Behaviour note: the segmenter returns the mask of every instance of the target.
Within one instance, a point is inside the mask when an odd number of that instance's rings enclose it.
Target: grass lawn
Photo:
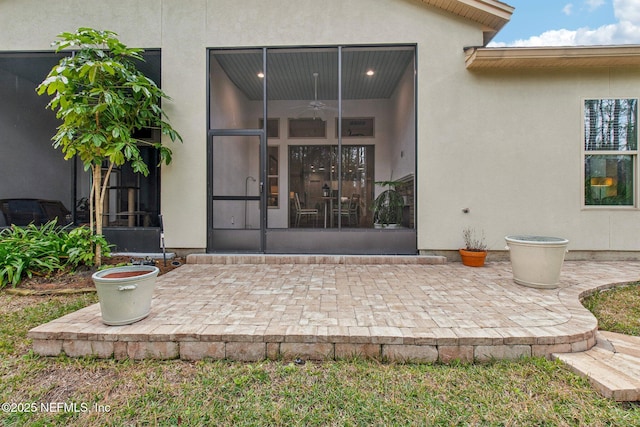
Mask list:
[[[21,426],[80,425],[85,426],[162,425],[206,426],[211,425],[356,425],[360,426],[381,425],[529,425],[621,426],[640,425],[640,405],[617,403],[600,397],[585,380],[571,373],[559,363],[537,358],[508,362],[458,366],[384,364],[366,359],[298,365],[275,361],[249,364],[217,361],[188,362],[178,361],[127,361],[39,357],[31,353],[26,335],[30,328],[97,301],[95,295],[44,297],[13,296],[0,291],[0,404],[0,425]],[[617,307],[629,296],[607,299],[615,292],[607,292],[607,298],[596,294],[597,306]],[[624,310],[638,310],[638,299]],[[625,322],[637,321],[637,312]]]
[[[618,287],[605,291],[596,293],[584,299],[583,303],[598,319],[600,329],[629,335],[640,336],[640,283],[635,283],[624,286]]]

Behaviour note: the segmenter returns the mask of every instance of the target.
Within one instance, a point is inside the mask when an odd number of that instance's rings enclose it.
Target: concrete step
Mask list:
[[[445,264],[447,260],[444,256],[428,255],[316,255],[312,254],[308,255],[270,254],[189,254],[186,259],[186,264],[420,264],[424,265],[433,264]]]
[[[610,343],[616,353],[621,353],[640,358],[640,337],[626,335],[607,331],[598,331],[599,338],[598,343]]]
[[[599,331],[597,335],[597,345],[588,351],[577,353],[566,353],[556,354],[552,356],[568,365],[572,371],[588,379],[597,391],[604,396],[619,401],[640,401],[640,338]]]

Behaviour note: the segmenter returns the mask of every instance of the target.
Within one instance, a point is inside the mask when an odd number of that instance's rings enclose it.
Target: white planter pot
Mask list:
[[[150,311],[152,295],[159,270],[156,266],[128,266],[112,268],[96,272],[92,276],[98,294],[103,322],[108,325],[124,325],[133,323],[146,317]]]
[[[540,236],[529,236],[515,235],[505,237],[510,255],[511,263],[515,282],[521,285],[538,288],[557,288],[561,270],[569,241],[563,238]]]

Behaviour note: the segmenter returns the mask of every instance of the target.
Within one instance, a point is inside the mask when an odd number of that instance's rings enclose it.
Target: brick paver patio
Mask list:
[[[481,268],[466,267],[459,263],[423,264],[418,262],[385,264],[372,257],[310,258],[276,257],[201,257],[191,257],[192,262],[158,278],[151,314],[145,319],[128,326],[106,326],[101,322],[99,304],[93,305],[29,331],[35,352],[44,355],[56,355],[134,358],[228,359],[246,361],[283,358],[326,359],[360,356],[391,360],[428,362],[473,361],[583,351],[595,345],[596,319],[579,303],[579,296],[590,290],[617,283],[640,280],[640,262],[564,262],[559,289],[552,290],[527,288],[513,283],[510,262],[492,262]],[[223,261],[227,264],[204,264]]]

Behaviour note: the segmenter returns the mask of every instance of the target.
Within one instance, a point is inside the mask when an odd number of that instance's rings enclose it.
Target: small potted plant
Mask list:
[[[403,208],[405,204],[404,197],[397,191],[397,187],[403,184],[399,181],[376,181],[375,184],[387,187],[375,200],[372,207],[375,228],[400,228],[403,216]]]
[[[465,244],[465,248],[458,249],[462,259],[462,263],[467,266],[476,267],[480,267],[484,265],[487,254],[487,247],[485,240],[484,231],[477,235],[474,229],[468,227],[463,230],[463,237]]]

